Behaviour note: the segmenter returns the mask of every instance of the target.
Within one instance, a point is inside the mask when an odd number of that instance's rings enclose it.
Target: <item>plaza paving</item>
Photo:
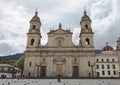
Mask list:
[[[61,79],[61,83],[60,81],[59,83],[57,79],[0,79],[0,85],[120,85],[120,79]]]

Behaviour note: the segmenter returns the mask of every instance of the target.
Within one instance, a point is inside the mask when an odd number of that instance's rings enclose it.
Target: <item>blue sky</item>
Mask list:
[[[28,32],[29,26],[29,22],[30,20],[34,15],[36,8],[38,9],[39,14],[38,14],[41,20],[42,24],[41,30],[43,39],[42,40],[42,45],[46,44],[47,42],[47,33],[49,32],[50,28],[53,29],[57,29],[60,21],[62,24],[63,29],[69,29],[74,33],[73,36],[73,41],[76,46],[79,42],[80,24],[81,17],[83,16],[84,7],[86,7],[87,13],[90,18],[91,18],[92,22],[92,28],[94,32],[94,36],[95,48],[98,49],[102,49],[106,42],[109,42],[109,46],[110,44],[115,50],[116,48],[116,42],[118,38],[120,35],[120,0],[27,0],[29,1],[21,0],[0,0],[1,5],[0,6],[0,52],[0,56],[3,55],[7,55],[24,52],[25,51],[27,35],[25,34]]]

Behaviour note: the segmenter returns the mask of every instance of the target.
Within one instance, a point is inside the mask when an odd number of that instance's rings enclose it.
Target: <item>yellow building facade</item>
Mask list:
[[[42,46],[41,43],[42,36],[41,33],[41,22],[37,12],[36,12],[34,16],[30,21],[30,26],[29,30],[27,34],[27,44],[25,52],[24,71],[25,78],[26,77],[38,77],[42,78],[51,77],[70,77],[74,78],[85,77],[97,77],[96,68],[96,64],[95,66],[96,60],[96,55],[94,45],[94,34],[92,30],[91,24],[91,20],[88,16],[86,12],[85,10],[84,13],[80,21],[81,31],[79,37],[80,38],[79,45],[74,45],[72,41],[72,32],[68,30],[64,30],[61,23],[60,22],[57,30],[51,30],[48,34],[48,41],[46,45]],[[117,52],[119,53],[118,50]]]

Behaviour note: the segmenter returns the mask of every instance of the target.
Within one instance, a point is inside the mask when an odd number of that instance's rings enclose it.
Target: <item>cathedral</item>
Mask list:
[[[98,54],[96,54],[94,46],[94,32],[92,31],[91,22],[92,22],[88,15],[87,14],[85,10],[84,13],[80,21],[81,31],[79,35],[80,41],[79,39],[79,43],[77,46],[73,44],[72,39],[72,35],[73,33],[69,30],[64,30],[61,23],[59,23],[57,30],[49,30],[51,31],[47,33],[48,37],[48,41],[46,45],[41,45],[41,41],[42,37],[41,32],[41,25],[42,25],[39,17],[38,16],[38,12],[36,11],[34,16],[33,17],[30,21],[30,25],[29,30],[27,34],[27,43],[25,52],[24,69],[23,73],[25,77],[29,77],[34,78],[34,77],[41,78],[54,78],[58,77],[65,78],[71,78],[90,77],[102,77],[102,73],[103,75],[105,75],[105,71],[104,74],[102,69],[99,70],[98,65],[102,63],[96,61],[99,57],[100,55],[102,56],[103,54],[96,55]],[[120,57],[120,38],[117,43],[117,49],[116,51],[112,50],[109,50],[110,46],[108,46],[108,44],[103,48],[107,50],[101,50],[104,52],[108,51],[107,53],[114,51],[114,53],[110,55],[119,55]],[[119,77],[119,72],[120,74],[119,67],[119,62],[120,58],[118,56],[117,58],[117,72],[115,77]],[[104,76],[103,77],[108,77],[106,76],[108,75]]]

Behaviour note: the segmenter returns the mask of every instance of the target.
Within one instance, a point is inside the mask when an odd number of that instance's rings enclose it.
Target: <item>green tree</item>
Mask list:
[[[24,67],[24,56],[20,57],[16,62],[16,67],[20,68],[22,71]]]

